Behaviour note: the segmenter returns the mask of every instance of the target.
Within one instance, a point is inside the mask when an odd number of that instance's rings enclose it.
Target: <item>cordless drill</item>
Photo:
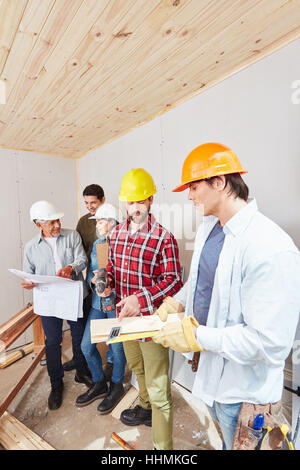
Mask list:
[[[95,285],[97,294],[102,294],[107,286],[107,270],[104,268],[102,268],[97,272],[96,277]]]

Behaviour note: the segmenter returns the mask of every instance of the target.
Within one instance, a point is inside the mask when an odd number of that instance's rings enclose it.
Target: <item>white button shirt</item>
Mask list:
[[[277,225],[258,211],[255,200],[249,200],[248,205],[241,210],[224,225],[225,238],[216,272],[206,327],[200,325],[197,330],[197,341],[206,350],[200,353],[200,361],[193,387],[192,393],[211,407],[215,401],[221,403],[230,403],[245,402],[260,404],[273,403],[281,399],[285,361],[292,347],[299,318],[300,302],[300,254],[292,239]],[[216,217],[205,217],[197,233],[189,277],[186,283],[175,297],[185,308],[186,315],[193,315],[193,302],[201,251],[210,232],[217,221]]]

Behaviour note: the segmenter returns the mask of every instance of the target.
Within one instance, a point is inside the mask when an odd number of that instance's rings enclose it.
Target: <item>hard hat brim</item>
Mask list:
[[[181,192],[189,188],[188,184],[182,184],[178,186],[176,186],[173,190],[172,188],[172,192]]]
[[[136,202],[143,201],[153,196],[158,191],[154,190],[156,191],[152,191],[149,193],[137,195],[133,200],[133,196],[128,196],[122,195],[120,194],[118,198],[120,200],[118,201],[127,202]]]
[[[56,214],[55,214],[51,217],[52,218],[47,220],[56,220],[61,218],[64,217],[64,213],[58,213]]]
[[[201,178],[197,177],[197,178],[191,180],[187,182],[177,186],[173,189],[172,188],[172,192],[181,192],[187,189],[189,189],[189,184],[193,183],[194,182],[204,180],[208,178],[206,177]],[[226,172],[222,172],[218,174],[216,174],[210,177],[214,177],[228,174],[232,174],[236,173],[243,174],[248,173],[248,170],[242,170],[244,171],[234,172],[230,171]]]
[[[55,220],[61,219],[64,215],[64,213],[56,213],[54,214],[50,216],[49,216],[45,219],[40,218],[40,220],[50,221]],[[34,219],[31,219],[32,221],[38,219],[36,216]]]

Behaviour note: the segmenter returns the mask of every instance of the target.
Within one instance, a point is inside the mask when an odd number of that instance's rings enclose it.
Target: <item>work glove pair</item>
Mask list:
[[[195,351],[193,352],[203,351],[203,348],[198,343],[195,336],[196,329],[199,325],[193,316],[189,316],[184,318],[181,322],[174,322],[166,323],[157,334],[153,337],[153,341],[167,348],[170,348],[178,352],[186,352]],[[183,311],[182,305],[174,299],[170,297],[167,297],[157,311],[155,312],[164,323],[167,319],[168,314],[173,313],[178,313]]]

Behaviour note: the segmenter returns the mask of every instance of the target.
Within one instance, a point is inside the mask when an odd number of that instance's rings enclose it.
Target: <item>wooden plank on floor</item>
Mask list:
[[[120,419],[121,412],[126,409],[130,408],[139,395],[139,391],[134,387],[131,387],[122,400],[120,401],[111,414],[113,418]]]
[[[55,450],[54,448],[13,416],[6,411],[0,419],[0,442],[3,447],[7,450]]]
[[[0,418],[4,413],[8,407],[19,391],[23,386],[27,379],[36,367],[43,356],[45,352],[45,346],[40,346],[38,351],[36,351],[37,354],[35,358],[30,365],[26,370],[24,374],[7,396],[1,404],[0,402]]]
[[[33,307],[30,303],[29,305],[16,314],[11,319],[0,326],[0,353],[4,350],[8,348],[22,333],[39,317],[33,312]]]
[[[2,358],[0,356],[0,369],[2,369],[7,367],[18,360],[22,358],[26,355],[31,353],[34,349],[34,343],[30,343],[8,354]]]

